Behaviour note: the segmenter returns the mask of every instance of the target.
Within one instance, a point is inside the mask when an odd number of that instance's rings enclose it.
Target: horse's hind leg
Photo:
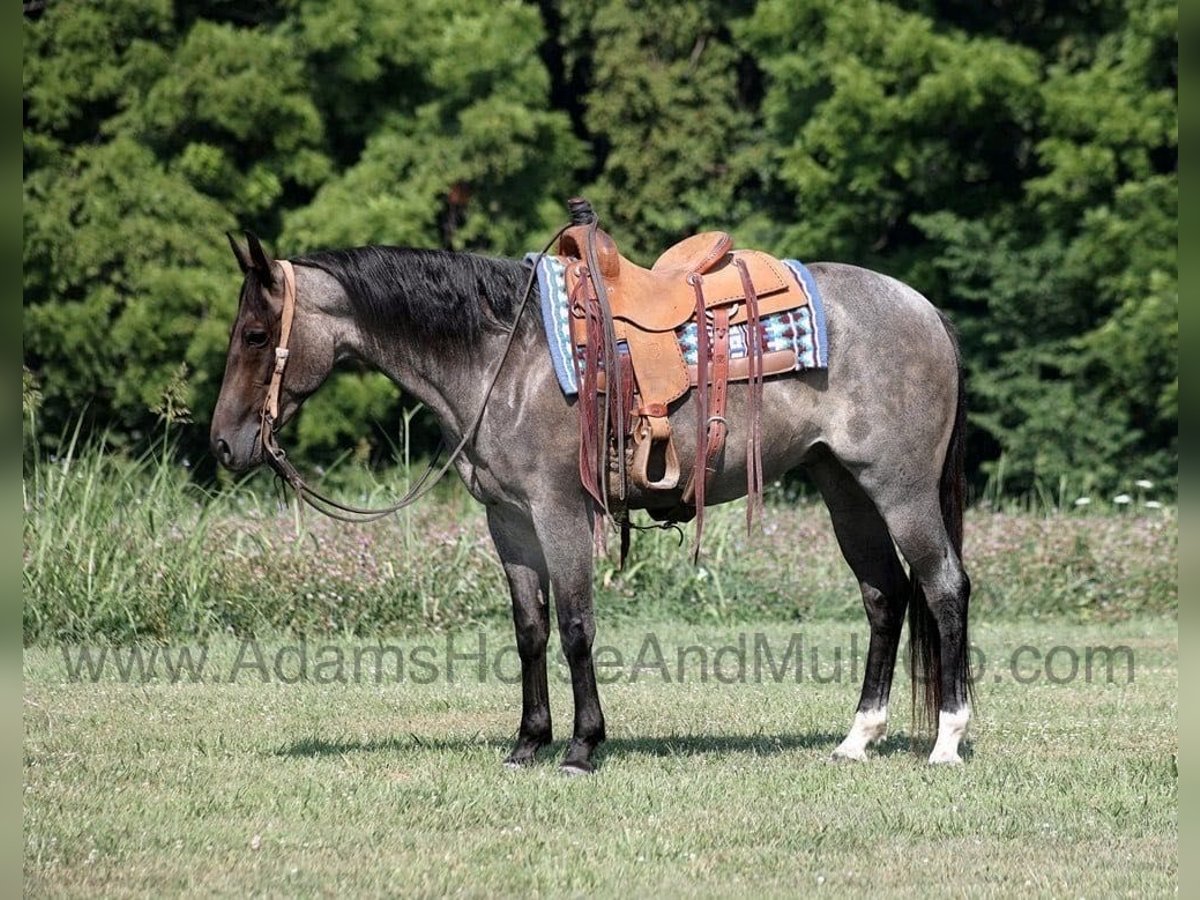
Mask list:
[[[829,509],[836,537],[843,554],[859,582],[870,630],[870,639],[862,691],[850,733],[833,752],[833,759],[866,761],[866,747],[886,737],[889,697],[909,592],[909,583],[885,523],[872,501],[848,472],[827,452],[807,467]]]
[[[930,720],[937,712],[938,734],[929,763],[960,763],[958,746],[965,734],[970,715],[971,678],[967,629],[970,583],[949,533],[939,497],[937,477],[931,477],[923,488],[910,482],[894,481],[876,466],[860,474],[860,482],[875,501],[901,553],[907,561],[914,584],[910,601],[910,643],[913,651],[912,672],[915,693],[921,680],[925,682],[923,711]]]
[[[550,589],[547,565],[531,521],[520,512],[506,507],[496,506],[488,509],[488,525],[511,591],[513,616],[522,677],[522,712],[516,745],[505,761],[505,766],[518,767],[532,763],[539,748],[551,742],[552,728],[549,702],[546,653],[550,626],[548,603]]]

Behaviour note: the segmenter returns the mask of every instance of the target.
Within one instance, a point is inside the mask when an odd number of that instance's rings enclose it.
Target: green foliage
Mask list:
[[[451,5],[427,0],[406,5],[402,16],[393,4],[301,4],[299,25],[306,40],[320,55],[319,69],[347,74],[341,92],[324,92],[331,116],[340,119],[345,101],[358,108],[358,85],[377,98],[360,156],[322,186],[310,204],[294,209],[285,217],[284,244],[302,249],[370,243],[391,243],[471,249],[518,255],[538,239],[542,204],[569,193],[573,172],[584,159],[565,114],[546,108],[550,79],[536,52],[543,35],[536,8],[517,2],[496,3],[464,0]],[[398,97],[386,93],[403,83]]]
[[[24,577],[27,602],[23,606],[25,635],[56,633],[65,638],[83,639],[100,635],[136,637],[148,634],[188,636],[211,633],[222,610],[229,610],[214,579],[218,572],[205,545],[209,537],[209,519],[215,508],[166,454],[146,455],[134,461],[95,452],[78,452],[73,442],[59,460],[36,461],[25,483]]]
[[[563,17],[562,50],[567,68],[588,85],[581,123],[592,142],[596,177],[585,191],[624,246],[638,249],[648,265],[654,252],[681,236],[708,226],[727,227],[746,212],[735,190],[750,173],[752,155],[743,151],[755,119],[738,83],[738,50],[731,45],[728,34],[729,4],[713,2],[643,2],[639,0],[597,0],[584,6],[572,5]]]
[[[215,401],[226,337],[237,299],[227,276],[229,252],[217,243],[222,231],[235,225],[235,218],[216,201],[166,169],[145,146],[124,135],[108,143],[80,146],[59,166],[40,168],[27,176],[25,186],[25,351],[44,395],[43,414],[52,435],[83,410],[119,438],[145,435],[155,420],[151,408],[183,361],[197,372],[194,406],[208,410]],[[197,240],[208,233],[214,240]]]
[[[301,418],[297,428],[297,448],[299,452],[326,457],[337,454],[343,449],[353,449],[360,458],[369,459],[370,445],[367,438],[371,426],[380,426],[392,420],[391,414],[400,392],[386,376],[377,373],[360,376],[341,374],[333,379],[308,401],[307,414]],[[385,430],[394,434],[394,429]]]
[[[762,103],[764,127],[776,149],[768,188],[780,210],[772,216],[773,246],[783,251],[836,258],[906,264],[904,255],[916,238],[910,219],[916,213],[951,208],[972,216],[1000,204],[1015,186],[1011,182],[1019,143],[1011,138],[1025,130],[1037,106],[1038,60],[1032,52],[999,41],[940,30],[929,17],[868,0],[796,3],[767,0],[742,27],[743,38],[767,74],[767,89]]]
[[[643,261],[686,232],[716,227],[734,231],[739,243],[811,260],[834,259],[878,268],[914,285],[950,313],[961,332],[970,379],[972,465],[980,481],[1003,469],[1006,488],[1022,494],[1067,480],[1104,493],[1140,476],[1173,484],[1178,457],[1177,116],[1178,10],[1166,0],[1100,0],[992,5],[868,0],[490,2],[479,0],[290,0],[281,4],[199,4],[182,0],[62,0],[27,15],[25,25],[25,363],[40,390],[43,434],[59,434],[82,413],[117,441],[136,445],[154,430],[153,406],[184,363],[195,426],[180,438],[188,453],[200,452],[220,378],[238,276],[220,233],[235,227],[253,227],[281,254],[371,242],[433,246],[515,255],[541,244],[575,192],[591,198],[629,254]],[[338,374],[299,419],[300,452],[315,462],[348,450],[377,459],[386,456],[403,400],[383,379]],[[433,434],[422,418],[418,445]]]
[[[788,252],[864,262],[907,280],[950,311],[962,334],[975,429],[970,456],[990,475],[1002,460],[1008,488],[1022,493],[1068,478],[1106,492],[1137,476],[1172,481],[1177,463],[1176,76],[1177,10],[1164,0],[1096,4],[1099,17],[1068,8],[1049,26],[1062,32],[1062,41],[1031,49],[1035,31],[1023,29],[1019,10],[1003,40],[995,35],[998,23],[936,3],[915,12],[873,1],[785,3],[766,0],[738,31],[767,77],[762,120],[776,148],[771,190],[775,210],[748,223],[767,245]]]

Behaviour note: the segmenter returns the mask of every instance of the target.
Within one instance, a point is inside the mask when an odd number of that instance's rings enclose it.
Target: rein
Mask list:
[[[384,507],[367,508],[348,505],[322,494],[308,484],[286,455],[276,438],[282,380],[289,356],[289,344],[296,303],[295,273],[292,262],[279,260],[283,273],[283,303],[281,315],[279,343],[274,352],[275,362],[261,412],[260,441],[268,464],[310,507],[329,517],[352,523],[365,523],[379,520],[413,504],[428,494],[458,459],[474,436],[484,417],[490,397],[512,349],[520,322],[528,303],[537,275],[537,265],[568,226],[563,226],[539,253],[533,264],[502,353],[490,377],[479,409],[448,458],[438,467],[444,444],[440,445],[424,473],[400,499]]]

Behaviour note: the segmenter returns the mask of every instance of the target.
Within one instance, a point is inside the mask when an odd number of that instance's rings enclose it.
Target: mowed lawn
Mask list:
[[[610,735],[594,777],[566,778],[555,767],[572,719],[561,659],[552,677],[557,743],[532,770],[501,768],[519,713],[519,687],[490,676],[481,684],[471,660],[457,662],[455,684],[444,677],[444,637],[424,635],[392,645],[430,644],[440,673],[432,683],[317,683],[310,641],[309,680],[294,684],[262,679],[249,655],[233,684],[226,679],[241,649],[232,639],[212,645],[203,683],[122,683],[112,668],[98,682],[69,680],[59,649],[40,647],[26,651],[24,812],[26,889],[30,895],[229,894],[676,894],[811,893],[1110,895],[1171,895],[1177,885],[1177,641],[1174,621],[1159,619],[1106,626],[980,624],[974,640],[987,659],[966,763],[958,768],[930,768],[910,744],[906,678],[899,679],[893,696],[893,734],[867,764],[831,764],[827,758],[850,720],[859,685],[850,670],[850,635],[862,627],[826,623],[716,631],[681,625],[651,626],[672,679],[666,681],[651,649],[635,683],[630,668],[646,644],[642,628],[601,629],[600,640],[624,653],[623,666],[610,665],[602,692]],[[733,645],[747,634],[751,661],[741,681],[733,652],[724,655],[723,681],[699,678],[697,650],[679,684],[676,650],[689,645]],[[803,678],[753,676],[754,633],[765,634],[777,667],[792,635],[803,635]],[[1128,647],[1133,655],[1133,682],[1121,657],[1109,682],[1101,654],[1086,676],[1087,647]],[[818,675],[830,679],[833,647],[843,648],[842,679],[820,684],[812,678],[811,651],[819,649]],[[488,632],[490,655],[508,640],[506,632]],[[474,652],[478,636],[456,636],[460,652]],[[1053,651],[1049,676],[1040,660]],[[296,673],[292,656],[280,671]],[[516,658],[502,658],[502,676]]]

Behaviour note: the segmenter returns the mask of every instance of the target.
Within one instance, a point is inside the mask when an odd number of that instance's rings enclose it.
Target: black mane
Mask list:
[[[392,333],[401,332],[411,338],[448,347],[468,347],[486,332],[497,330],[501,324],[512,322],[530,271],[522,261],[459,252],[380,246],[367,246],[349,249],[322,251],[293,259],[294,264],[319,268],[338,281],[347,294],[362,328]],[[527,312],[538,306],[534,297],[526,306]]]

